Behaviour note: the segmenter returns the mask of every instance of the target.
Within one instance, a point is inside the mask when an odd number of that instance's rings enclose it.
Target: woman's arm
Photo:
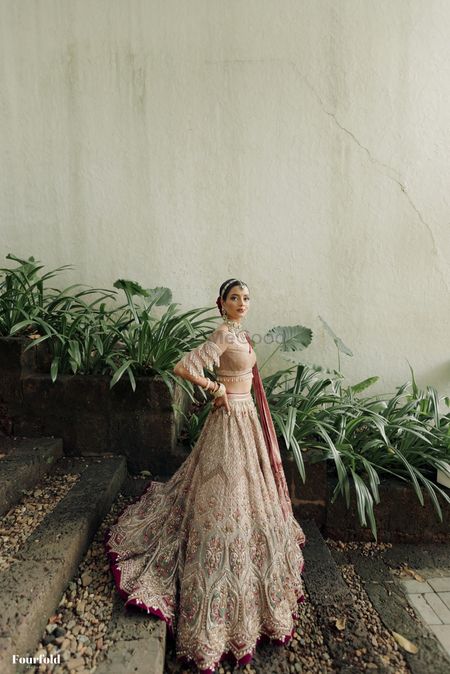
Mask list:
[[[191,374],[179,361],[175,366],[173,370],[174,374],[183,378],[205,389],[207,386],[209,381],[206,377],[195,374]],[[209,390],[213,392],[217,390],[218,386],[217,382],[212,382],[212,386],[210,383]]]
[[[214,365],[219,365],[221,356],[227,348],[229,343],[227,339],[228,330],[225,325],[224,327],[218,327],[208,338],[205,342],[183,356],[173,369],[174,374],[188,380],[197,385],[205,389],[209,381],[204,375],[203,370],[206,366],[211,371]],[[210,387],[211,393],[218,388],[218,383],[213,383]]]

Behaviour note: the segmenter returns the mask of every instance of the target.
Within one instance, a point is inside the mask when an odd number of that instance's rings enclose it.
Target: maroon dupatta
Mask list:
[[[259,416],[273,473],[285,521],[292,512],[292,507],[288,488],[284,472],[277,438],[273,422],[259,370],[255,361],[255,364],[252,369],[253,375],[253,384]],[[250,338],[247,332],[245,332],[246,338],[250,346],[249,352],[251,352],[252,346]]]

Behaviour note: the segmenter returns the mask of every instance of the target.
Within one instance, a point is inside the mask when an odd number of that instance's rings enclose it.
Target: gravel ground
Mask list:
[[[24,497],[20,504],[13,507],[1,518],[0,527],[0,572],[4,572],[14,560],[14,554],[18,552],[25,541],[43,520],[47,514],[53,510],[58,503],[68,492],[79,479],[80,474],[68,474],[64,475],[46,475],[41,481],[39,487],[28,490],[23,490]]]
[[[368,557],[378,557],[387,549],[392,548],[392,543],[359,542],[358,541],[346,542],[338,541],[328,538],[325,541],[330,550],[339,550],[343,551],[348,550],[358,551],[362,555]]]
[[[80,565],[78,574],[69,585],[55,613],[50,619],[34,655],[61,654],[61,664],[43,664],[33,669],[34,673],[43,672],[57,674],[91,674],[105,656],[112,642],[107,633],[108,624],[111,617],[115,587],[103,546],[104,531],[115,521],[118,514],[133,498],[120,494],[96,534],[92,544]],[[306,592],[306,601],[299,605],[300,616],[296,622],[294,639],[287,646],[258,645],[253,661],[244,667],[237,668],[225,662],[218,669],[218,674],[227,674],[234,672],[253,674],[273,674],[289,672],[293,674],[330,674],[335,671],[321,631],[326,628],[320,625],[313,607]],[[389,668],[394,674],[406,674],[410,671],[395,641],[389,631],[385,628],[367,596],[362,583],[352,564],[341,564],[340,569],[344,579],[351,588],[355,599],[354,606],[371,635],[371,642],[359,652],[355,649],[353,663],[362,671],[375,671],[381,666]],[[0,563],[6,564],[20,544],[45,515],[67,491],[79,476],[51,476],[37,489],[27,494],[24,503],[10,511],[3,520],[2,529],[20,531],[20,541],[9,541],[8,534],[3,535]],[[392,544],[360,543],[345,543],[328,539],[327,544],[330,548],[359,550],[362,555],[370,556],[378,555]],[[169,639],[166,653],[165,674],[191,674],[198,670],[180,664],[176,658],[173,642]],[[264,664],[270,660],[270,673]]]
[[[324,642],[323,634],[319,625],[313,606],[305,588],[305,603],[300,605],[300,616],[296,623],[296,630],[292,641],[288,644],[290,669],[291,673],[298,672],[327,674],[333,672],[331,658]]]
[[[364,649],[360,652],[356,649],[354,662],[361,671],[376,671],[380,666],[389,667],[394,674],[408,674],[410,669],[390,631],[385,628],[377,612],[373,607],[364,588],[360,578],[355,571],[353,565],[340,565],[340,571],[345,581],[352,589],[355,605],[358,612],[364,621],[371,636],[368,650]]]
[[[351,662],[362,671],[375,671],[381,667],[387,667],[395,674],[407,674],[411,671],[397,643],[391,633],[383,624],[378,613],[372,605],[361,580],[352,564],[339,564],[339,569],[345,581],[352,590],[355,607],[359,615],[364,621],[371,636],[368,649],[354,650],[355,659]],[[367,557],[378,557],[387,549],[392,547],[392,543],[358,542],[345,542],[326,539],[326,543],[331,550],[335,549],[344,552],[348,550],[356,551],[360,554]]]
[[[33,656],[61,654],[61,664],[42,664],[34,668],[34,673],[71,674],[85,674],[94,672],[98,664],[103,660],[112,641],[107,634],[107,627],[111,617],[115,587],[103,546],[103,539],[106,528],[115,520],[118,514],[133,498],[119,495],[97,533],[79,568],[78,574],[69,585],[54,614],[49,620],[42,638]],[[263,672],[269,649],[272,654],[271,662],[276,664],[271,669],[270,674],[277,674],[276,662],[278,653],[282,664],[279,671],[329,674],[332,670],[330,658],[312,606],[306,592],[306,601],[299,605],[300,616],[296,623],[296,632],[291,642],[284,647],[264,645],[259,646],[253,662],[244,667],[234,668],[226,662],[218,670],[218,674],[235,671],[258,674]],[[176,660],[173,645],[169,639],[166,657],[165,674],[176,674],[196,672],[195,668],[187,668]]]
[[[111,617],[115,588],[113,579],[103,545],[104,532],[115,520],[120,511],[134,499],[119,495],[97,532],[92,543],[79,567],[78,574],[70,583],[55,613],[48,622],[42,639],[33,655],[38,658],[40,655],[61,654],[61,664],[42,664],[35,667],[34,672],[51,672],[55,674],[86,674],[94,671],[98,663],[103,659],[112,641],[107,638],[107,626]]]
[[[331,550],[335,549],[343,551],[348,550],[353,550],[359,552],[362,556],[371,557],[378,557],[386,550],[393,547],[392,543],[358,542],[343,542],[330,539],[326,539],[326,543]],[[390,566],[391,573],[401,578],[412,578],[418,580],[423,580],[405,563],[403,563],[397,568]],[[421,623],[412,607],[408,604],[404,608],[416,622]]]

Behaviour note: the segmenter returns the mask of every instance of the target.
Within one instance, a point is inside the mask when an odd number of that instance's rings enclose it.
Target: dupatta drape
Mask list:
[[[292,513],[292,509],[289,492],[284,472],[277,438],[274,426],[262,381],[256,362],[252,369],[253,375],[253,384],[258,411],[268,453],[282,509],[285,519]],[[251,351],[252,346],[250,338],[246,331],[246,337]]]

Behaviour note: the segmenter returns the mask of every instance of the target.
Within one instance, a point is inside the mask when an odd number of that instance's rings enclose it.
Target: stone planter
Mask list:
[[[50,370],[50,355],[47,342],[43,342],[25,351],[26,347],[33,341],[23,336],[0,337],[0,434],[12,435],[14,431],[13,419],[10,410],[11,404],[20,405],[22,400],[21,377],[29,373],[38,372],[45,372]]]
[[[280,447],[284,469],[293,507],[294,514],[299,523],[308,519],[313,519],[319,527],[324,535],[333,539],[345,541],[374,541],[370,527],[361,527],[358,517],[355,492],[351,489],[350,508],[346,507],[345,497],[340,496],[331,504],[332,495],[338,480],[327,461],[314,462],[318,455],[314,449],[303,452],[307,482],[302,482],[292,453],[284,448],[283,440],[279,438]],[[438,495],[443,515],[443,522],[440,522],[427,491],[423,489],[424,507],[420,504],[413,487],[409,484],[391,479],[383,481],[379,486],[380,503],[374,506],[378,538],[378,542],[408,542],[412,543],[435,542],[450,542],[450,504]],[[444,487],[444,491],[450,496],[450,489]]]
[[[6,415],[5,406],[7,402],[21,402],[22,396],[20,381],[23,376],[32,373],[42,373],[49,372],[51,359],[47,343],[42,342],[33,348],[25,350],[32,340],[22,336],[9,336],[0,338],[0,430],[6,433],[10,433],[11,422]]]
[[[170,476],[179,462],[177,440],[183,417],[172,409],[172,401],[186,411],[190,400],[180,387],[176,387],[173,401],[166,385],[157,377],[136,377],[136,392],[132,390],[128,381],[120,380],[111,390],[109,386],[111,377],[104,375],[59,375],[54,383],[48,373],[50,362],[45,349],[23,351],[29,340],[25,338],[6,337],[0,339],[0,421],[3,433],[27,436],[55,436],[63,439],[64,453],[70,455],[88,455],[111,452],[126,455],[129,471],[135,473],[146,468],[153,474]]]
[[[46,342],[23,353],[29,339],[21,337],[0,338],[0,431],[9,435],[62,437],[66,455],[90,455],[108,452],[126,455],[130,473],[148,470],[154,475],[170,477],[187,457],[189,451],[178,446],[177,441],[184,418],[173,410],[170,392],[158,377],[137,377],[135,393],[127,380],[121,380],[113,389],[109,388],[110,377],[90,375],[60,375],[54,384],[49,376],[50,360]],[[313,519],[325,535],[339,540],[374,541],[371,530],[360,526],[353,489],[349,510],[341,496],[332,505],[331,498],[336,482],[331,465],[324,461],[317,462],[318,450],[310,449],[303,452],[307,482],[302,482],[293,455],[279,438],[281,455],[295,515],[300,523],[307,519]],[[439,498],[443,513],[443,523],[439,521],[427,492],[423,491],[425,504],[421,506],[411,485],[394,480],[385,480],[379,487],[381,502],[374,507],[379,542],[450,542],[450,504]],[[180,387],[176,387],[174,402],[186,412],[191,401]],[[450,496],[448,485],[439,481]]]
[[[429,542],[450,542],[450,505],[442,497],[438,496],[444,520],[440,522],[427,491],[423,488],[424,506],[421,505],[412,486],[403,482],[389,479],[379,484],[380,502],[373,507],[377,525],[378,540],[384,542],[406,542],[410,543]],[[370,528],[362,528],[359,523],[356,502],[356,497],[352,489],[349,509],[347,509],[344,497],[339,496],[334,504],[328,503],[326,521],[324,533],[331,538],[346,541],[352,540],[369,541],[374,541]],[[329,477],[329,493],[331,494],[337,481],[336,477]],[[450,495],[450,489],[446,492]]]
[[[7,336],[5,337],[0,337],[0,372],[19,372],[21,376],[33,372],[47,373],[50,370],[51,356],[47,340],[42,342],[25,351],[26,347],[34,340],[24,336]]]
[[[305,465],[306,479],[305,483],[302,482],[296,463],[291,451],[286,450],[283,440],[278,438],[283,466],[291,498],[294,515],[299,522],[305,519],[313,519],[320,528],[324,527],[326,522],[327,503],[328,497],[327,470],[326,462],[313,462],[317,457],[317,450],[311,449],[302,452]]]

